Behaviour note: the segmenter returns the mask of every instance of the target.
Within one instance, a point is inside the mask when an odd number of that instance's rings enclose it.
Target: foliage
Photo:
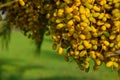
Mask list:
[[[11,30],[10,25],[8,25],[6,21],[0,21],[0,36],[2,40],[2,45],[3,47],[2,48],[6,47],[7,48],[8,48],[9,40],[10,42]]]

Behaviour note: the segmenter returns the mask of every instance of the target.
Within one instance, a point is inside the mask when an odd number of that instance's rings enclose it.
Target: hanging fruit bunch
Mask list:
[[[120,74],[120,54],[116,52],[120,51],[120,0],[16,0],[16,3],[12,5],[13,6],[7,8],[8,13],[7,17],[7,21],[12,25],[19,28],[28,36],[34,39],[39,39],[40,33],[41,28],[45,28],[46,25],[50,26],[50,33],[54,41],[53,45],[53,49],[58,49],[58,51],[59,55],[63,55],[64,49],[66,50],[65,59],[67,62],[71,56],[76,62],[81,70],[88,72],[90,68],[90,62],[91,58],[94,62],[94,68],[92,69],[97,70],[99,66],[103,63],[105,63],[107,67],[111,67],[117,69]]]
[[[36,40],[40,40],[41,35],[40,34],[41,30],[45,30],[46,28],[47,21],[44,15],[44,9],[43,11],[41,7],[43,4],[44,0],[15,0],[15,2],[10,6],[6,8],[7,13],[8,11],[7,16],[7,21],[8,23],[16,28],[18,28],[23,31],[25,35],[31,38]]]
[[[95,62],[94,66],[94,70],[97,70],[99,66],[103,63],[105,63],[107,67],[110,67],[119,69],[120,67],[120,56],[118,55],[113,55],[114,52],[120,49],[120,0],[55,0],[50,2],[53,3],[54,1],[54,4],[46,4],[46,5],[51,7],[53,5],[52,10],[48,10],[46,17],[48,19],[48,23],[51,27],[51,34],[54,41],[53,45],[53,49],[56,49],[57,45],[59,46],[58,48],[58,52],[60,55],[63,54],[63,50],[66,49],[67,51],[65,55],[65,60],[69,61],[69,57],[72,57],[77,63],[80,69],[85,71],[89,71],[90,65],[90,59],[91,59]]]

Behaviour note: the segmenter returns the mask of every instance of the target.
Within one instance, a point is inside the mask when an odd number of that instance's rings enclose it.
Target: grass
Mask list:
[[[9,50],[4,49],[3,50],[1,45],[0,49],[0,80],[120,80],[120,79],[117,74],[117,71],[112,71],[111,69],[107,69],[104,65],[100,67],[98,71],[93,71],[91,68],[90,72],[87,73],[79,70],[79,69],[75,62],[65,62],[64,60],[64,56],[60,56],[55,52],[57,51],[53,51],[51,47],[52,46],[52,42],[50,38],[49,37],[45,37],[44,40],[42,47],[41,55],[35,55],[34,50],[35,50],[35,46],[32,40],[29,39],[21,34],[22,33],[16,32],[12,32],[11,41],[9,45]],[[1,44],[1,41],[0,43]]]

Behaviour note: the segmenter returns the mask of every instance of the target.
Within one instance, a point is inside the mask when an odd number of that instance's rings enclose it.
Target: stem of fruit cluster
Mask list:
[[[113,53],[107,56],[108,57],[116,56],[120,56],[120,50],[118,50]]]
[[[7,7],[18,1],[19,0],[12,0],[14,1],[10,1],[1,5],[0,4],[0,9],[4,7]]]

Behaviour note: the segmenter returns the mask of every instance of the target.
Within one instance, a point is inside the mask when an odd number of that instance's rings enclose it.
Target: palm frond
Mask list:
[[[45,29],[41,29],[40,32],[40,39],[39,40],[35,40],[36,52],[36,53],[40,54],[41,50],[42,42],[43,42],[44,36],[46,30]]]
[[[2,48],[4,48],[8,49],[8,47],[10,40],[11,32],[11,28],[9,24],[5,21],[0,21],[0,32],[1,44]]]

